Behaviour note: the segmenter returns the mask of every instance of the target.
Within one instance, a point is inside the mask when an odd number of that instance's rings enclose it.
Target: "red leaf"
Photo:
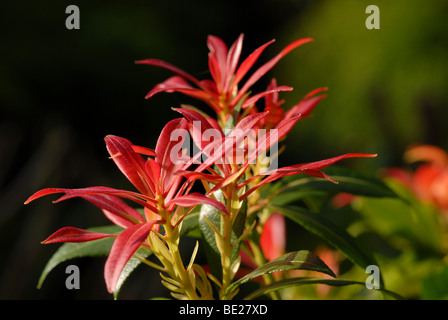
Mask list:
[[[196,145],[201,149],[211,142],[206,139],[204,133],[208,130],[213,130],[213,133],[223,139],[224,135],[220,127],[215,125],[198,112],[190,109],[182,108],[176,108],[172,110],[174,110],[180,113],[187,118],[190,124],[189,130]]]
[[[133,145],[129,140],[116,136],[108,135],[105,139],[108,151],[113,160],[120,170],[139,191],[145,195],[149,195],[154,196],[155,188],[154,182],[150,180],[145,170],[145,162],[142,156],[133,150]]]
[[[292,170],[296,169],[303,170],[317,170],[322,169],[339,161],[347,158],[358,157],[375,157],[378,155],[374,154],[352,153],[348,154],[347,154],[319,161],[309,163],[294,165],[292,166],[279,169],[280,170]]]
[[[269,217],[264,226],[260,238],[260,245],[263,252],[268,261],[273,260],[279,257],[285,253],[286,243],[286,230],[285,217],[281,214],[277,212],[273,212]]]
[[[278,63],[278,61],[291,51],[301,45],[308,42],[313,41],[313,39],[309,38],[303,38],[293,42],[286,47],[277,55],[272,59],[256,70],[246,82],[232,102],[232,105],[236,103],[246,93],[249,88],[263,76]]]
[[[178,182],[179,176],[175,173],[183,167],[186,161],[182,160],[181,155],[173,148],[177,147],[179,152],[188,132],[188,123],[186,119],[181,118],[177,119],[174,119],[168,122],[163,129],[158,139],[155,151],[156,155],[155,160],[160,168],[160,178],[161,190],[164,195],[170,189],[176,187],[174,182]],[[176,135],[172,136],[174,132]]]
[[[191,193],[189,194],[177,197],[171,200],[170,204],[173,203],[179,206],[184,207],[191,207],[200,204],[207,204],[213,206],[221,211],[226,214],[227,214],[227,210],[224,204],[218,201],[205,196],[203,194],[197,193]]]
[[[231,88],[229,87],[231,83],[233,75],[234,75],[236,68],[238,64],[242,49],[243,38],[244,36],[245,35],[241,34],[229,50],[227,57],[227,74],[226,81],[224,85],[224,90],[228,91],[226,92],[231,92]]]
[[[292,175],[300,174],[304,174],[315,177],[322,178],[329,180],[335,183],[337,183],[326,174],[320,170],[337,162],[344,159],[354,157],[376,157],[376,154],[351,153],[336,157],[311,163],[299,164],[281,168],[268,171],[253,177],[245,181],[241,186],[245,185],[257,179],[268,176],[255,186],[253,187],[240,198],[243,199],[251,193],[263,185],[281,178]]]
[[[152,228],[157,221],[151,221],[146,223],[136,224],[122,231],[115,241],[112,247],[108,258],[106,262],[104,274],[108,292],[113,293],[120,275],[124,267],[131,257],[137,250],[149,234]]]
[[[225,76],[227,73],[227,59],[228,49],[226,45],[220,38],[213,36],[209,36],[207,39],[207,44],[210,51],[209,56],[209,68],[212,76],[217,86],[218,92],[223,92],[224,86]]]
[[[274,88],[276,89],[267,90],[263,92],[257,94],[251,97],[245,101],[242,107],[244,109],[254,104],[260,99],[264,97],[278,92],[285,91],[291,91],[294,89],[291,87],[285,86],[281,86],[279,87]]]
[[[319,102],[323,99],[327,97],[328,96],[324,94],[319,96],[313,97],[310,96],[313,94],[327,89],[325,88],[320,88],[311,92],[301,101],[295,106],[288,110],[285,114],[285,119],[289,118],[295,115],[300,115],[305,116],[311,113],[311,112]]]
[[[73,227],[65,227],[60,229],[54,233],[45,240],[40,243],[47,244],[65,242],[72,242],[76,243],[81,242],[86,242],[101,239],[107,237],[116,237],[113,235],[85,230]]]
[[[146,60],[142,60],[136,61],[136,64],[144,64],[156,66],[164,68],[171,71],[188,80],[194,83],[199,86],[201,86],[200,82],[198,80],[188,73],[173,65],[164,61],[157,59],[144,59]]]
[[[41,190],[40,190],[35,193],[28,198],[24,203],[25,205],[37,199],[46,195],[65,192],[67,189],[57,188],[46,188]]]
[[[30,197],[25,203],[26,204],[36,199],[46,195],[58,193],[65,193],[67,194],[54,201],[56,203],[69,199],[76,197],[84,197],[87,195],[99,194],[108,195],[114,195],[122,198],[126,198],[131,200],[137,203],[154,211],[157,211],[157,208],[150,203],[156,204],[158,202],[156,200],[150,197],[146,196],[133,192],[124,190],[120,190],[107,187],[89,187],[87,188],[75,189],[53,188],[49,188],[43,189],[37,192]]]
[[[144,222],[142,215],[136,210],[128,205],[118,197],[112,195],[98,194],[94,194],[90,195],[86,195],[80,196],[84,199],[92,203],[102,209],[105,216],[115,224],[124,228],[128,227],[139,222]]]
[[[194,98],[202,100],[208,103],[212,103],[212,95],[203,90],[192,87],[189,83],[179,76],[173,76],[155,86],[146,96],[145,98],[148,99],[158,93],[163,92],[169,92],[167,93],[178,92],[183,93]]]
[[[151,149],[144,147],[133,145],[132,144],[132,149],[137,153],[149,156],[155,156],[155,151]]]
[[[241,64],[236,72],[235,77],[229,90],[230,91],[232,91],[246,74],[253,65],[257,60],[266,47],[273,43],[276,40],[270,40],[272,41],[266,43],[258,48],[249,55]]]

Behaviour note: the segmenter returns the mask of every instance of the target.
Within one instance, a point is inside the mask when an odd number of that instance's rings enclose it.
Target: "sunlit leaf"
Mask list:
[[[290,191],[304,188],[318,190],[323,190],[337,192],[343,192],[361,196],[378,197],[391,197],[396,198],[397,194],[387,185],[382,181],[375,177],[364,174],[342,167],[333,166],[325,169],[325,173],[338,183],[337,184],[331,183],[322,179],[312,178],[300,175],[283,178],[280,182],[276,184],[276,188],[281,188],[285,191]]]
[[[207,204],[202,204],[199,220],[199,225],[204,242],[204,246],[211,272],[216,278],[221,279],[222,274],[221,257],[221,252],[216,243],[216,232],[209,224],[213,225],[219,231],[221,227],[221,219],[222,213],[214,207]],[[242,234],[244,230],[247,210],[247,202],[243,201],[237,215],[234,220],[231,239],[233,244]],[[240,243],[239,243],[232,248],[231,263],[238,259]],[[214,193],[217,200],[224,203],[225,200],[220,190]]]
[[[300,251],[288,253],[256,269],[250,273],[231,284],[225,294],[229,294],[239,286],[254,278],[273,272],[293,270],[308,270],[317,271],[335,277],[334,273],[318,256],[307,250],[302,250]]]
[[[107,256],[115,239],[113,238],[105,238],[103,239],[80,243],[65,243],[59,247],[47,263],[39,279],[37,287],[40,288],[49,273],[57,266],[61,263],[72,259],[84,257],[92,257]],[[98,227],[88,229],[89,231],[109,233],[110,234],[117,234],[124,229],[114,225],[110,226]]]
[[[251,300],[259,297],[271,292],[276,291],[290,287],[296,286],[318,284],[323,284],[331,286],[341,286],[356,285],[365,286],[365,283],[356,281],[340,279],[308,278],[292,278],[279,281],[263,287],[250,293],[250,294],[243,299],[247,300]],[[379,288],[381,289],[375,289],[396,299],[402,300],[401,296],[391,291]]]
[[[122,271],[119,277],[113,293],[115,299],[117,299],[120,291],[122,287],[125,282],[129,277],[134,270],[142,263],[141,260],[133,256],[129,260]],[[135,254],[145,259],[149,257],[152,253],[153,252],[149,249],[145,247],[141,246],[137,251]]]
[[[338,226],[323,216],[309,211],[303,208],[288,206],[269,206],[274,211],[278,211],[293,221],[297,223],[309,231],[315,234],[345,254],[347,258],[356,264],[364,268],[370,265],[378,265],[378,264],[372,254],[358,244],[358,241],[343,229]]]

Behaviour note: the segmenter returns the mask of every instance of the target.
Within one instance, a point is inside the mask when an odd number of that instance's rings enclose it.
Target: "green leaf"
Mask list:
[[[204,243],[204,249],[211,272],[217,279],[222,279],[221,252],[216,243],[215,231],[213,229],[210,225],[211,223],[217,230],[221,230],[221,213],[217,208],[203,203],[199,217],[199,225]],[[234,220],[231,239],[232,243],[235,243],[237,239],[241,236],[244,230],[246,220],[247,208],[247,201],[245,200],[241,205],[241,207],[237,215]],[[239,254],[240,242],[232,248],[232,253],[231,262],[235,261]],[[217,190],[214,194],[217,200],[225,204],[225,200],[221,190]]]
[[[448,286],[446,285],[448,282],[448,264],[443,269],[438,272],[431,274],[423,280],[422,285],[422,295],[423,299],[434,300],[448,300]]]
[[[306,250],[302,250],[300,251],[288,253],[259,267],[250,273],[231,284],[224,295],[227,295],[241,285],[254,278],[270,273],[280,271],[297,270],[295,269],[318,271],[329,275],[335,277],[333,272],[318,256],[311,252]]]
[[[217,227],[218,231],[220,229],[221,221],[221,215],[220,211],[216,208],[209,205],[206,204],[202,205],[199,217],[199,226],[201,233],[204,245],[204,249],[210,269],[210,273],[219,279],[221,279],[222,275],[222,271],[220,257],[220,252],[217,246],[215,236],[215,231],[210,227],[209,223]],[[220,189],[214,194],[217,200],[224,203],[224,197]]]
[[[199,228],[199,220],[200,210],[196,211],[194,211],[188,214],[183,220],[181,229],[180,233],[180,237],[185,236],[196,238],[200,238],[201,234]]]
[[[80,243],[65,243],[61,246],[60,246],[47,263],[39,279],[37,288],[41,288],[42,285],[47,276],[56,266],[65,261],[76,258],[85,257],[107,256],[109,253],[114,240],[113,238],[105,238],[103,239]],[[100,232],[114,234],[121,232],[122,228],[115,225],[109,226],[98,227],[87,229],[90,231]]]
[[[444,232],[442,217],[435,207],[420,201],[403,185],[396,181],[390,180],[388,184],[396,193],[400,195],[400,198],[362,198],[354,202],[353,208],[360,213],[364,220],[372,228],[379,234],[389,239],[393,239],[407,240],[415,248],[423,249],[441,257],[445,256],[444,241]]]
[[[117,299],[120,291],[123,285],[130,275],[142,262],[141,260],[133,256],[132,256],[125,266],[118,279],[117,284],[113,293],[114,298]],[[153,252],[149,249],[145,247],[142,246],[137,250],[136,254],[141,257],[145,259],[149,257],[152,253]]]
[[[231,130],[236,126],[242,106],[245,101],[250,94],[250,91],[243,96],[235,106],[233,109],[233,112],[230,114],[229,115],[228,119],[223,129],[225,133],[227,129],[228,130]]]
[[[333,286],[337,286],[358,285],[365,286],[365,283],[356,281],[340,279],[299,278],[292,278],[279,281],[263,287],[250,293],[249,295],[244,298],[244,300],[250,300],[254,299],[271,292],[276,291],[290,287],[304,285],[319,284],[323,284]],[[391,291],[379,288],[374,290],[378,290],[399,300],[403,299],[401,296]]]
[[[364,269],[370,265],[378,265],[373,255],[364,248],[357,244],[357,240],[344,230],[323,216],[315,213],[310,212],[304,208],[288,206],[269,206],[270,209],[281,213],[291,220],[297,223],[309,231],[320,237],[345,254],[347,258]]]

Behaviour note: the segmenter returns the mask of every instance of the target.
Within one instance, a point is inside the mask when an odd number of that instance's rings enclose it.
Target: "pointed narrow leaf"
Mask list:
[[[194,83],[199,86],[200,86],[200,84],[199,80],[198,80],[188,73],[173,65],[167,62],[157,59],[146,59],[144,60],[140,60],[136,61],[136,64],[144,64],[156,66],[164,68],[171,71],[176,74]]]
[[[105,137],[107,149],[113,160],[120,170],[137,189],[142,193],[146,195],[150,195],[154,194],[154,183],[149,178],[145,170],[145,162],[142,156],[134,151],[133,145],[129,140],[115,136],[109,135]]]
[[[46,278],[51,271],[61,263],[68,260],[84,257],[90,257],[107,256],[113,243],[114,239],[110,238],[104,238],[102,239],[79,243],[65,243],[59,247],[57,251],[52,256],[47,263],[42,272],[38,282],[37,288],[41,288]],[[88,231],[112,234],[117,234],[123,230],[122,228],[114,225],[110,226],[91,228]]]
[[[299,278],[291,278],[272,283],[271,285],[265,286],[259,289],[252,292],[243,299],[246,300],[252,300],[271,292],[276,291],[290,287],[303,285],[322,284],[339,287],[341,286],[356,285],[360,286],[365,287],[365,282],[354,281],[350,280],[339,279]],[[394,292],[380,288],[377,290],[398,300],[404,299],[401,296]]]
[[[358,245],[358,242],[349,234],[343,229],[321,215],[310,212],[304,208],[289,206],[270,206],[271,209],[281,213],[291,220],[297,223],[309,231],[320,237],[345,254],[347,258],[364,269],[369,265],[378,265],[378,264],[372,254],[364,248]]]
[[[276,259],[269,262],[236,281],[230,286],[225,294],[229,294],[239,286],[254,278],[270,273],[279,271],[298,270],[296,269],[304,270],[308,270],[320,272],[335,277],[334,273],[318,256],[307,250],[302,250],[300,251],[288,253]]]
[[[274,42],[276,40],[272,40],[264,44],[251,53],[240,65],[237,70],[235,75],[235,79],[233,80],[231,89],[230,91],[237,85],[246,74],[253,65],[258,59],[261,54],[265,49],[268,46]]]
[[[100,202],[94,201],[90,201],[94,199],[94,198],[90,196],[103,195],[113,195],[118,197],[125,198],[129,199],[137,203],[154,211],[157,211],[157,208],[150,203],[156,204],[156,200],[150,197],[137,193],[131,191],[115,189],[113,188],[99,186],[97,187],[92,187],[76,189],[54,188],[49,188],[43,189],[37,192],[27,199],[26,204],[34,200],[43,196],[58,193],[65,193],[65,195],[53,202],[56,203],[76,197],[80,197],[92,202],[98,206],[103,209],[108,209],[100,206]],[[126,218],[135,215],[127,212],[131,215]],[[138,219],[136,215],[134,218]],[[128,219],[131,221],[133,219]],[[143,199],[147,201],[143,201]]]
[[[242,108],[245,109],[254,104],[260,99],[267,96],[283,91],[292,91],[293,89],[292,87],[284,86],[280,86],[270,90],[264,91],[253,96],[246,100],[243,105]]]
[[[119,198],[111,195],[96,194],[94,195],[86,195],[82,196],[82,198],[94,204],[103,210],[104,215],[115,224],[116,224],[124,228],[128,227],[136,223],[145,221],[142,216],[136,209],[129,206],[123,201]]]
[[[120,275],[114,290],[113,294],[115,299],[117,299],[122,286],[134,270],[142,263],[141,260],[134,256],[129,259],[129,260],[123,269],[123,270]],[[152,253],[153,252],[149,249],[145,247],[141,246],[137,251],[135,254],[139,255],[140,257],[145,259],[149,257]]]
[[[149,92],[147,94],[145,98],[148,99],[160,92],[166,92],[170,93],[175,92],[179,92],[198,99],[202,100],[209,103],[211,99],[211,95],[204,91],[193,87],[187,82],[182,78],[178,76],[174,76],[157,85]]]
[[[177,197],[170,201],[170,204],[173,203],[180,206],[185,207],[190,207],[195,206],[201,204],[206,204],[214,207],[224,213],[227,214],[227,210],[224,204],[211,198],[207,197],[202,194],[198,193],[191,193],[189,194]]]
[[[302,176],[290,176],[279,180],[279,184],[283,191],[281,192],[294,191],[298,189],[310,189],[328,191],[332,191],[338,193],[343,192],[361,196],[376,197],[387,197],[396,198],[398,195],[387,185],[376,177],[371,175],[360,173],[347,168],[335,166],[331,166],[325,170],[326,174],[332,177],[334,180],[339,182],[338,184],[328,183],[327,181],[319,179],[315,179]]]
[[[152,221],[144,223],[138,224],[130,227],[121,232],[115,241],[112,247],[108,258],[105,265],[104,277],[105,277],[107,287],[109,292],[113,293],[121,273],[126,264],[134,253],[137,250],[148,235],[154,225],[158,221]]]
[[[210,270],[211,274],[218,279],[222,279],[221,254],[216,243],[215,233],[213,229],[209,226],[209,222],[219,229],[221,221],[221,214],[218,209],[212,206],[208,205],[202,205],[199,217],[199,226],[204,244],[204,249],[207,260]],[[224,203],[224,197],[221,190],[219,190],[213,194],[217,200]]]
[[[86,230],[73,227],[65,227],[60,229],[48,237],[48,238],[41,242],[42,244],[46,244],[66,242],[75,242],[73,243],[86,242],[101,239],[108,237],[115,237],[114,235]]]
[[[251,76],[245,83],[233,101],[238,101],[247,91],[251,86],[255,83],[271,69],[286,55],[294,49],[303,44],[314,40],[311,38],[304,38],[296,40],[287,46],[278,54],[272,59],[266,63],[254,72]]]
[[[179,118],[169,121],[163,128],[158,139],[155,151],[155,160],[158,164],[160,168],[160,173],[161,189],[163,193],[168,192],[174,182],[179,177],[174,173],[181,169],[184,164],[179,154],[173,155],[173,149],[179,146],[180,143],[181,147],[187,134],[188,123],[186,119]],[[175,133],[176,137],[173,137],[173,133]],[[181,141],[175,140],[180,138]],[[174,160],[172,156],[176,157]]]

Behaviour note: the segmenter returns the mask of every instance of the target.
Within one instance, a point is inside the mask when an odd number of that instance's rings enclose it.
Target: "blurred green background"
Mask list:
[[[159,94],[149,100],[144,99],[147,92],[156,84],[172,74],[160,68],[133,64],[136,59],[157,58],[170,62],[200,78],[208,78],[206,36],[212,34],[220,37],[230,45],[241,32],[245,34],[243,57],[274,37],[277,41],[261,55],[260,63],[267,61],[294,39],[312,36],[316,41],[297,49],[285,57],[255,88],[261,91],[274,76],[281,85],[290,85],[296,90],[281,95],[289,108],[315,87],[329,87],[329,95],[313,112],[314,117],[300,121],[289,137],[287,150],[280,160],[281,164],[318,160],[350,152],[379,153],[379,158],[345,161],[346,165],[369,173],[383,167],[402,165],[402,153],[409,144],[417,142],[439,145],[448,151],[448,23],[448,0],[435,0],[422,3],[401,0],[391,1],[337,1],[263,0],[255,2],[231,1],[74,1],[10,1],[3,5],[1,19],[0,106],[0,299],[112,299],[107,293],[102,274],[105,259],[83,259],[75,262],[81,269],[81,290],[65,289],[65,265],[58,266],[50,275],[40,290],[36,289],[37,280],[46,262],[58,246],[44,246],[39,243],[58,228],[69,225],[84,228],[108,223],[98,209],[82,201],[75,200],[54,205],[49,196],[24,207],[25,199],[40,188],[63,187],[71,188],[101,185],[126,188],[130,185],[108,158],[103,139],[106,134],[120,135],[139,145],[154,147],[159,132],[167,121],[178,116],[171,108],[190,101],[183,96],[174,94]],[[138,275],[123,288],[122,299],[144,298],[149,286],[159,287],[158,275],[137,270]],[[78,31],[65,28],[66,7],[72,4],[79,6],[81,27]],[[380,10],[380,30],[368,30],[365,26],[366,6],[376,4]]]

